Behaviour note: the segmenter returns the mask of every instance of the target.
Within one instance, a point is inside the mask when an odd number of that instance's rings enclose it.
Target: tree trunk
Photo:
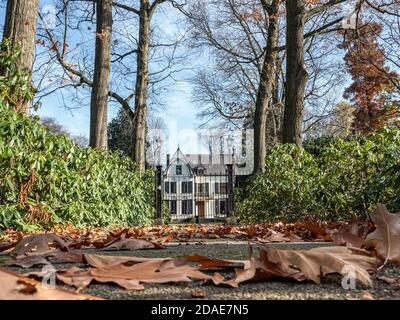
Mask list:
[[[112,25],[113,21],[112,14],[112,0],[97,0],[96,8],[97,14],[95,66],[92,91],[91,95],[90,134],[90,146],[92,147],[107,148],[107,141],[108,137],[107,132],[107,120],[108,98],[109,89],[111,56],[110,56],[112,36]]]
[[[35,56],[36,34],[36,30],[38,11],[38,0],[8,0],[3,34],[3,38],[8,38],[13,46],[20,45],[22,50],[21,56],[19,58],[17,67],[31,75]],[[21,106],[21,111],[29,115],[29,110],[31,103],[28,102]]]
[[[149,54],[150,32],[150,9],[149,0],[140,0],[139,42],[137,57],[137,75],[136,82],[135,107],[133,153],[133,158],[139,166],[140,171],[145,171],[145,147],[146,137],[147,115],[147,96],[149,72]]]
[[[304,104],[305,88],[308,77],[304,59],[304,35],[305,13],[305,0],[286,0],[287,27],[286,38],[286,52],[287,56],[286,71],[285,104],[283,127],[283,143],[293,143],[298,145],[302,145],[302,127],[304,111]]]
[[[269,103],[272,96],[272,92],[273,88],[275,67],[278,54],[276,49],[278,45],[279,35],[279,17],[278,13],[280,0],[274,0],[268,10],[269,20],[268,29],[267,46],[262,70],[260,78],[260,82],[258,90],[255,109],[254,128],[254,173],[265,170],[266,144],[266,128]]]

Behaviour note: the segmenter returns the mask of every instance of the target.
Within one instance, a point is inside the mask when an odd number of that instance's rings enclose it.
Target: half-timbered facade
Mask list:
[[[163,200],[167,203],[172,220],[181,220],[196,217],[202,219],[227,218],[232,210],[233,196],[233,156],[224,154],[218,155],[185,155],[179,148],[172,157],[167,156],[167,165],[163,175]]]

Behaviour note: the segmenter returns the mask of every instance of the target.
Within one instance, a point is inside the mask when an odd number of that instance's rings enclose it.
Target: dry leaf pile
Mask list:
[[[351,268],[357,280],[368,287],[373,286],[371,274],[389,262],[400,264],[400,214],[390,214],[384,205],[380,204],[371,216],[374,225],[359,223],[336,226],[336,232],[329,233],[321,224],[304,223],[301,227],[293,223],[293,230],[288,233],[288,225],[281,225],[287,231],[268,229],[268,237],[282,237],[291,238],[298,237],[299,230],[306,231],[316,239],[331,237],[337,246],[316,248],[308,250],[279,249],[270,247],[261,248],[257,257],[253,257],[251,244],[249,247],[249,260],[212,259],[199,255],[176,258],[143,258],[127,256],[108,256],[83,253],[79,248],[92,246],[102,250],[127,250],[160,249],[166,243],[174,239],[182,238],[182,234],[177,238],[181,227],[149,228],[144,235],[144,228],[123,229],[105,232],[101,237],[96,237],[91,234],[78,234],[74,237],[61,236],[54,234],[38,234],[25,237],[12,246],[8,244],[3,246],[14,258],[5,264],[27,268],[37,265],[42,265],[57,261],[65,263],[79,263],[85,267],[79,268],[75,266],[65,270],[58,271],[56,275],[58,281],[75,288],[79,291],[94,283],[111,283],[128,290],[142,290],[149,284],[184,283],[195,281],[209,282],[219,286],[237,287],[243,282],[266,281],[273,279],[286,279],[294,281],[312,281],[319,284],[325,275],[334,274],[346,275]],[[260,225],[242,227],[214,226],[201,232],[208,235],[211,228],[219,237],[229,230],[233,235],[249,239],[261,238],[266,229]],[[30,282],[29,278],[18,279],[4,272],[0,276],[0,282],[6,282],[7,292],[15,292],[10,297],[19,297],[19,281]],[[33,297],[46,298],[46,292],[36,283]],[[192,292],[193,297],[206,297],[205,291],[199,288]],[[190,232],[197,232],[205,226],[189,226],[186,235]],[[398,285],[398,279],[389,279],[385,282]],[[36,278],[44,276],[40,273],[30,274]],[[70,298],[83,298],[78,295]],[[232,271],[224,275],[225,270]]]
[[[26,237],[17,242],[12,246],[8,246],[7,252],[15,258],[8,261],[4,264],[19,266],[25,268],[29,268],[33,266],[50,264],[54,260],[55,262],[72,263],[83,263],[83,254],[76,248],[81,246],[74,241],[68,242],[64,239],[54,234],[47,233],[45,234],[37,234]],[[163,248],[161,245],[144,240],[130,239],[124,239],[123,234],[108,240],[104,242],[94,242],[93,244],[96,248],[104,250],[111,249],[115,250],[126,249],[132,250],[155,249],[159,249]]]
[[[307,221],[299,223],[269,223],[237,226],[208,224],[206,225],[183,225],[152,226],[132,228],[116,228],[112,229],[104,228],[92,228],[78,229],[71,226],[51,230],[51,233],[55,234],[64,239],[68,244],[70,248],[79,249],[85,247],[92,247],[101,248],[122,239],[133,239],[149,241],[155,244],[161,245],[171,241],[184,242],[194,240],[218,239],[247,240],[255,241],[263,243],[276,242],[326,241],[332,241],[332,234],[341,229],[349,228],[349,222],[334,222]],[[0,237],[0,251],[4,251],[10,248],[15,243],[23,238],[25,234],[11,230],[6,230]]]

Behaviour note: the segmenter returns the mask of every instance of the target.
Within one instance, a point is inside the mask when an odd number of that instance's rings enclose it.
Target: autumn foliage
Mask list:
[[[241,227],[210,225],[188,226],[172,226],[124,229],[108,232],[104,230],[90,230],[82,234],[73,229],[63,236],[49,233],[45,234],[36,234],[25,237],[0,250],[5,251],[13,258],[5,262],[5,267],[18,266],[26,269],[40,265],[48,265],[55,262],[74,263],[70,268],[56,271],[56,278],[59,283],[74,287],[79,291],[85,289],[93,283],[108,283],[115,284],[127,290],[144,290],[150,284],[187,283],[194,282],[236,288],[244,282],[272,281],[277,279],[301,282],[308,280],[318,284],[329,274],[340,274],[345,277],[349,270],[353,270],[355,279],[367,287],[374,286],[371,274],[382,268],[388,263],[400,264],[399,227],[400,216],[389,212],[383,204],[378,204],[376,211],[370,215],[373,223],[360,222],[347,225],[329,224],[311,221],[299,224],[250,225]],[[129,251],[148,249],[160,250],[169,246],[179,246],[187,236],[208,237],[215,235],[252,239],[260,244],[260,238],[268,242],[281,241],[272,236],[279,234],[279,230],[284,231],[278,238],[297,236],[294,241],[301,241],[307,231],[311,233],[316,240],[324,239],[328,236],[332,237],[335,245],[308,249],[284,249],[267,246],[260,246],[258,256],[253,255],[253,247],[249,244],[247,260],[215,259],[199,255],[185,256],[176,258],[121,256],[88,253],[77,248],[93,246],[100,250],[122,250],[122,242]],[[0,270],[0,283],[5,289],[0,292],[0,300],[11,296],[16,299],[51,299],[48,291],[32,278],[45,278],[45,272],[29,272],[26,277]],[[96,299],[94,297],[58,290],[53,299]],[[205,297],[205,290],[192,293],[193,297]],[[151,242],[143,239],[150,236]]]
[[[339,47],[346,50],[347,52],[344,58],[348,71],[352,78],[353,82],[346,90],[344,96],[352,102],[355,107],[355,120],[353,124],[353,129],[355,133],[360,133],[366,135],[381,129],[386,125],[395,122],[398,118],[398,111],[395,104],[391,98],[395,88],[391,79],[396,79],[400,76],[395,72],[390,70],[386,65],[385,53],[379,47],[378,40],[383,30],[381,25],[377,23],[368,23],[357,30],[344,32],[344,41]]]

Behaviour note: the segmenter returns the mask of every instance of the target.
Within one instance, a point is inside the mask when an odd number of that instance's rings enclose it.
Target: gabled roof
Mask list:
[[[166,168],[164,172],[165,175],[168,171],[171,165],[175,162],[179,160],[181,160],[186,163],[188,167],[192,174],[194,174],[193,168],[192,167],[190,163],[182,152],[178,146],[178,148],[176,152],[175,152],[170,161],[170,163]]]
[[[183,154],[179,147],[175,153],[172,157],[169,166],[168,165],[165,171],[165,175],[167,173],[171,165],[179,159],[186,163],[193,174],[197,175],[197,170],[201,168],[205,171],[203,175],[226,175],[226,164],[234,164],[234,158],[232,154],[187,154]]]

